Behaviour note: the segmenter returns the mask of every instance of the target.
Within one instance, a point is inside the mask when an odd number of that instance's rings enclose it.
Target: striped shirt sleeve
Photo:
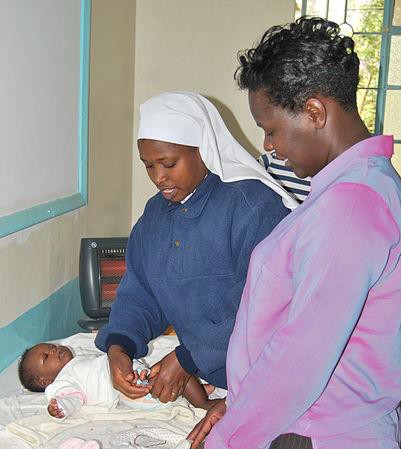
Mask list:
[[[310,178],[301,179],[297,177],[290,167],[285,167],[285,161],[275,158],[273,152],[263,154],[259,157],[258,161],[274,179],[278,181],[286,190],[294,195],[298,201],[303,202],[306,198],[310,191]]]

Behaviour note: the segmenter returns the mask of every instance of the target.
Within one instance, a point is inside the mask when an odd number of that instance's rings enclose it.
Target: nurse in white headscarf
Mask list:
[[[216,108],[211,102],[204,97],[196,93],[180,91],[163,93],[148,100],[140,108],[140,122],[137,139],[149,139],[195,147],[199,148],[201,158],[208,169],[213,173],[219,176],[223,182],[229,182],[247,179],[258,179],[280,195],[285,206],[291,209],[296,208],[299,204],[292,195],[283,188],[232,136]]]
[[[196,375],[214,386],[226,388],[225,362],[229,338],[231,334],[245,281],[250,256],[253,249],[297,203],[236,141],[228,131],[216,108],[205,98],[198,94],[187,92],[167,92],[154,97],[141,105],[138,135],[138,150],[149,177],[160,191],[148,201],[143,215],[133,228],[126,251],[127,271],[117,291],[117,298],[113,304],[108,324],[99,331],[96,340],[97,347],[108,353],[111,373],[115,387],[127,396],[134,399],[142,396],[148,392],[134,384],[131,359],[146,356],[149,341],[163,333],[169,324],[174,325],[180,344],[152,368],[149,378],[153,396],[164,402],[173,401],[182,394],[191,375]]]

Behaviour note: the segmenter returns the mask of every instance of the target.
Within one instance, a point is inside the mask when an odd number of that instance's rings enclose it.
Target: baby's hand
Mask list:
[[[146,369],[142,369],[139,374],[137,370],[135,371],[134,372],[134,376],[133,383],[134,385],[143,387],[149,385],[148,376],[148,370]]]
[[[58,418],[60,419],[65,417],[65,415],[64,411],[60,408],[59,407],[56,399],[54,398],[52,398],[49,403],[47,409],[50,415],[56,418]]]

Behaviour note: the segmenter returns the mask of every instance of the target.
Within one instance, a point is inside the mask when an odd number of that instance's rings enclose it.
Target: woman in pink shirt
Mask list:
[[[299,177],[312,177],[311,192],[305,202],[289,215],[253,250],[246,283],[227,355],[228,396],[214,407],[190,434],[193,449],[207,436],[205,449],[302,449],[398,449],[398,422],[397,407],[401,397],[401,181],[390,161],[393,151],[393,136],[372,137],[358,114],[356,101],[359,61],[352,38],[341,36],[338,25],[319,18],[302,18],[287,26],[269,28],[256,48],[243,52],[236,76],[240,87],[248,90],[250,110],[257,124],[264,132],[264,147],[268,152],[274,150]]]

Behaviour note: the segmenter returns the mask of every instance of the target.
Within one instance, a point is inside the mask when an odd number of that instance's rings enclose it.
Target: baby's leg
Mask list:
[[[205,390],[207,395],[210,396],[210,394],[212,394],[216,389],[216,387],[210,384],[202,384]]]
[[[195,407],[199,408],[203,408],[207,410],[214,404],[214,400],[210,400],[204,386],[203,386],[195,376],[191,376],[185,388],[183,396]],[[209,390],[213,391],[212,389]]]

